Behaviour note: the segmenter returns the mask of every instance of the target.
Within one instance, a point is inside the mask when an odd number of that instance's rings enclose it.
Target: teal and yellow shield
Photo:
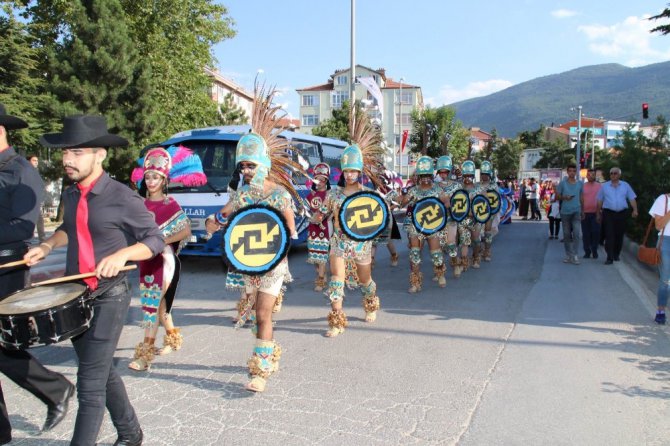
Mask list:
[[[491,214],[494,215],[500,212],[502,204],[501,196],[498,191],[494,189],[486,190],[486,195],[489,201],[490,206],[491,210]]]
[[[341,230],[351,239],[357,241],[367,241],[373,239],[382,233],[389,223],[390,213],[387,203],[380,195],[372,191],[361,191],[353,194],[346,198],[343,202],[338,213],[338,220]]]
[[[222,237],[222,250],[224,259],[231,268],[238,272],[249,275],[261,275],[273,269],[279,262],[285,258],[290,247],[290,236],[287,224],[282,214],[274,208],[263,205],[255,204],[240,209],[232,214],[229,218]]]
[[[471,201],[472,212],[474,220],[478,223],[484,224],[492,217],[491,208],[489,200],[487,196],[481,194],[477,194]]]
[[[463,221],[468,215],[470,210],[470,201],[468,192],[463,189],[459,189],[451,195],[450,204],[450,211],[451,217],[454,221],[459,222]]]
[[[438,232],[443,229],[447,222],[448,215],[446,207],[437,197],[426,197],[416,202],[411,216],[413,225],[416,230],[423,235],[430,236]]]

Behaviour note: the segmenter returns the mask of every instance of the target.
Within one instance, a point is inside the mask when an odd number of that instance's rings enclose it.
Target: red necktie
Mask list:
[[[88,202],[87,195],[94,186],[97,181],[86,187],[77,184],[81,194],[78,204],[76,214],[76,223],[78,246],[79,269],[81,274],[95,271],[96,266],[94,249],[91,236],[88,225]],[[85,278],[84,280],[91,290],[95,290],[98,285],[98,281],[97,277]]]

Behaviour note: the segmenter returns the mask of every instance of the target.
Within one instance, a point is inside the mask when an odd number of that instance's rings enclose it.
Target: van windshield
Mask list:
[[[231,179],[235,166],[235,161],[236,141],[186,141],[181,144],[188,148],[201,159],[205,175],[207,176],[208,184],[198,187],[185,187],[179,184],[170,184],[170,190],[175,193],[184,192],[225,192]]]

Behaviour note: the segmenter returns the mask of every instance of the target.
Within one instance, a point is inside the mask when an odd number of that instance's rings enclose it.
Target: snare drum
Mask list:
[[[15,292],[0,302],[0,345],[5,348],[16,350],[56,343],[73,337],[82,333],[89,327],[93,312],[88,287],[75,283],[65,283],[56,285],[31,288]]]

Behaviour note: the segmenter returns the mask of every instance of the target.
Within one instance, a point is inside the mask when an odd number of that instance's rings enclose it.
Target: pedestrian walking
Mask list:
[[[625,224],[628,213],[628,206],[632,208],[631,216],[635,219],[638,215],[636,199],[636,195],[631,186],[625,181],[621,180],[622,173],[620,168],[613,166],[610,170],[610,181],[603,184],[597,196],[597,212],[598,222],[602,221],[604,226],[605,236],[605,247],[607,254],[607,259],[605,264],[611,264],[615,261],[619,261],[621,252],[623,245],[623,239],[625,231]]]
[[[29,127],[24,120],[6,113],[4,105],[0,105],[0,263],[4,264],[22,259],[33,236],[37,217],[40,213],[40,204],[43,198],[44,186],[35,168],[25,159],[18,154],[8,141],[8,131]],[[41,431],[49,431],[62,421],[67,412],[70,398],[74,395],[74,385],[61,374],[48,370],[29,353],[24,350],[11,350],[0,347],[0,371],[19,386],[27,390],[47,405],[47,417]],[[24,265],[0,270],[0,300],[17,291],[23,289],[28,283],[29,267]],[[11,426],[1,387],[0,388],[0,445],[11,442]]]
[[[560,212],[560,203],[556,196],[555,191],[550,198],[551,202],[550,209],[548,213],[549,227],[549,239],[558,239],[560,228],[561,219]]]
[[[584,218],[582,221],[582,227],[584,258],[598,258],[598,248],[600,237],[600,224],[597,218],[597,195],[601,188],[601,184],[596,181],[596,172],[594,168],[587,171],[587,182],[583,185],[584,207]]]
[[[655,227],[659,232],[658,237],[658,241],[661,251],[661,263],[659,266],[659,280],[657,294],[657,312],[655,318],[655,322],[659,324],[666,324],[666,310],[670,288],[670,208],[669,204],[670,194],[665,193],[657,197],[652,206],[649,213],[655,221]]]
[[[583,210],[583,184],[580,180],[576,178],[577,170],[576,165],[572,164],[567,167],[568,176],[561,181],[556,189],[557,197],[561,202],[560,214],[563,227],[564,245],[566,256],[563,261],[565,263],[579,264],[578,251],[578,247],[582,236],[581,231],[581,221],[584,217]]]
[[[44,241],[46,237],[45,236],[45,232],[43,212],[43,206],[44,202],[42,201],[39,207],[40,211],[38,214],[36,222],[36,228],[38,235],[38,239],[40,243]],[[37,170],[39,175],[39,159],[37,155],[28,155],[27,159],[33,167]]]

